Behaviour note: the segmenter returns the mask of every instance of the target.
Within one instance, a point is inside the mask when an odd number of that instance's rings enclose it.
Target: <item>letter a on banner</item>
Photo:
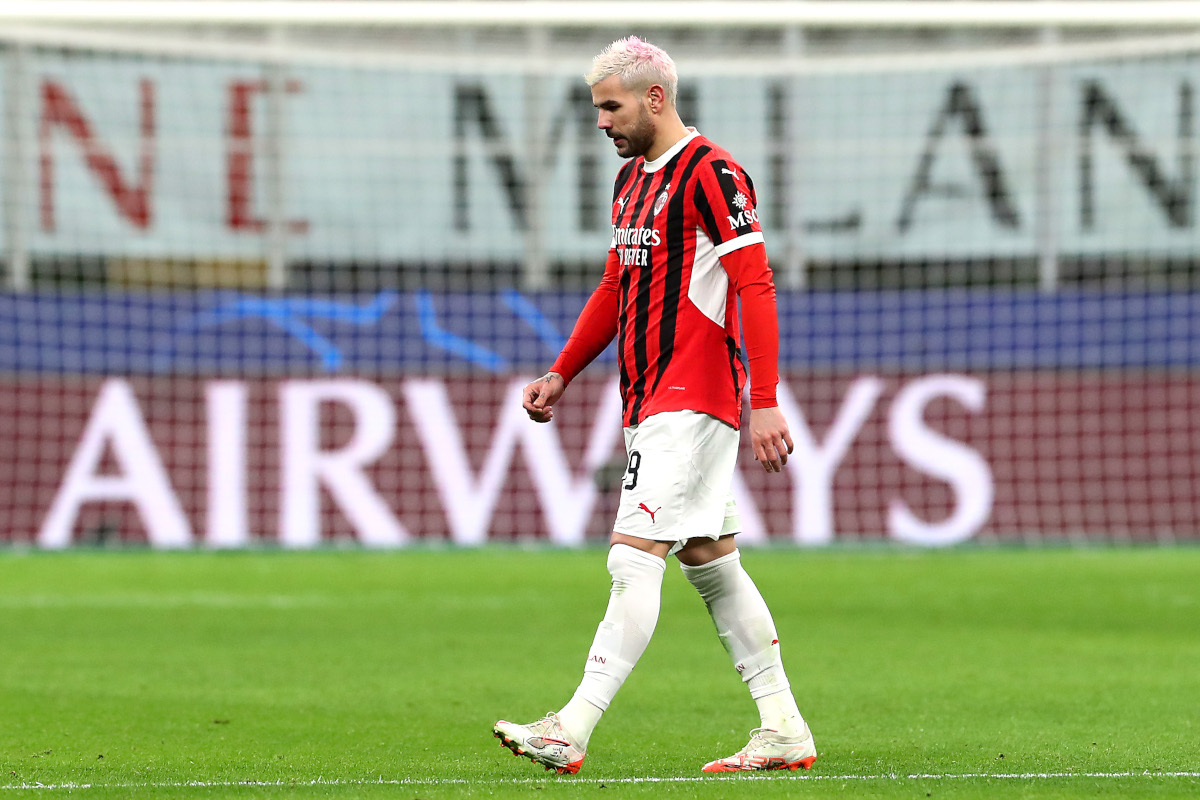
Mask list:
[[[1010,229],[1017,229],[1021,223],[1016,205],[1008,188],[998,152],[985,125],[982,109],[968,83],[957,82],[950,89],[948,99],[927,138],[917,172],[906,193],[897,223],[898,231],[907,232],[913,226],[917,202],[924,196],[938,194],[933,177],[933,173],[937,152],[950,121],[956,119],[961,122],[973,165],[982,188],[980,196],[986,202],[994,224]]]
[[[135,505],[145,526],[149,543],[159,547],[183,547],[193,543],[189,524],[153,443],[131,387],[124,380],[110,379],[101,388],[93,412],[38,536],[38,545],[45,548],[63,548],[70,544],[73,527],[82,506],[90,502],[129,502]],[[97,474],[109,445],[120,471],[114,475]]]

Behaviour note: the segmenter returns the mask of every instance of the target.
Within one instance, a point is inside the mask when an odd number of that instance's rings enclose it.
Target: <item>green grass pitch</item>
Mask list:
[[[0,553],[0,800],[72,795],[86,798],[349,797],[385,798],[1176,797],[1200,797],[1200,548],[1023,549],[748,551],[744,560],[774,611],[792,685],[817,738],[820,759],[811,773],[706,776],[697,771],[705,761],[738,750],[757,721],[754,706],[721,648],[702,604],[674,564],[668,566],[660,624],[651,646],[594,735],[579,776],[551,775],[500,747],[489,728],[499,716],[524,721],[561,706],[573,690],[608,594],[603,552],[486,548],[466,550],[174,553],[140,552]]]

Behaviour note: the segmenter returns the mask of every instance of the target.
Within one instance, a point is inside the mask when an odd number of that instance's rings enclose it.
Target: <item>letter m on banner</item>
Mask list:
[[[149,228],[152,214],[151,197],[154,174],[155,144],[155,100],[154,85],[144,78],[139,85],[139,97],[137,102],[138,130],[135,180],[130,180],[123,174],[116,157],[106,148],[80,105],[64,85],[53,80],[43,80],[40,93],[41,105],[39,132],[40,217],[42,229],[47,232],[56,231],[54,133],[62,130],[73,140],[82,152],[86,166],[112,200],[119,214],[132,225],[140,229]]]

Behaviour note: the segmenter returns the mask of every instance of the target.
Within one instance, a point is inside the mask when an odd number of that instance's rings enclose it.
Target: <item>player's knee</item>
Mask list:
[[[683,574],[707,603],[722,595],[728,588],[735,577],[735,574],[741,570],[740,559],[740,551],[734,549],[733,551],[701,564],[689,564],[681,560],[680,565]]]
[[[660,580],[665,570],[665,560],[658,556],[625,544],[614,544],[608,551],[607,568],[612,578],[614,591],[628,586],[646,578]]]

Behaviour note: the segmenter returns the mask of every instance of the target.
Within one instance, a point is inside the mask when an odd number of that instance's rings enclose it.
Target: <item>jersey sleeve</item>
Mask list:
[[[593,292],[576,322],[571,334],[550,371],[559,373],[567,384],[605,349],[617,334],[619,309],[618,297],[619,283],[619,261],[615,250],[610,250],[606,264],[605,272],[598,286]]]
[[[775,287],[764,244],[756,243],[751,246],[739,248],[721,257],[721,262],[741,302],[741,325],[749,368],[751,409],[767,408],[777,406],[779,335]]]
[[[720,258],[737,249],[764,242],[756,206],[756,196],[751,179],[733,159],[712,159],[698,167],[698,179],[695,184],[695,199],[700,226],[712,241]]]

